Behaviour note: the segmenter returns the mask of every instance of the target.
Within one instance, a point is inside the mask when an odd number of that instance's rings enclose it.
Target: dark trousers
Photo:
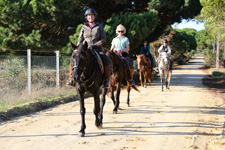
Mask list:
[[[123,51],[122,55],[127,61],[130,68],[133,68],[133,63],[130,61],[132,61],[129,57],[128,53],[124,52]]]

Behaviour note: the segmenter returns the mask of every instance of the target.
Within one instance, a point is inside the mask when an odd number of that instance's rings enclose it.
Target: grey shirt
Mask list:
[[[88,47],[89,47],[99,41],[101,41],[103,44],[106,40],[106,34],[104,30],[102,25],[100,23],[96,22],[94,26],[91,29],[87,23],[86,23],[83,25],[81,30],[80,33],[78,41],[80,43],[84,43],[86,41],[88,43]]]

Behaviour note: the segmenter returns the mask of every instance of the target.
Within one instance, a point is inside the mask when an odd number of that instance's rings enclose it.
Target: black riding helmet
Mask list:
[[[162,41],[164,42],[162,43],[168,43],[167,39],[166,39]]]
[[[87,15],[94,14],[96,17],[97,15],[97,14],[95,10],[91,8],[90,8],[86,10],[85,13],[85,18]]]

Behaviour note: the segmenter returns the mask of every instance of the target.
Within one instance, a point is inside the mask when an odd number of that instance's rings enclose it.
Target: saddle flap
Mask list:
[[[93,50],[94,54],[100,69],[103,75],[104,71],[104,66],[100,56],[99,55],[95,50]]]

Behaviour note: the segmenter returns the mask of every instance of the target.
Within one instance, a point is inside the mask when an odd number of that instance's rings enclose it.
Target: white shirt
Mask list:
[[[167,53],[170,57],[171,53],[171,49],[170,46],[167,45],[166,47],[163,45],[162,44],[158,50],[158,53],[161,54],[161,52],[164,52],[162,51],[167,52]]]

